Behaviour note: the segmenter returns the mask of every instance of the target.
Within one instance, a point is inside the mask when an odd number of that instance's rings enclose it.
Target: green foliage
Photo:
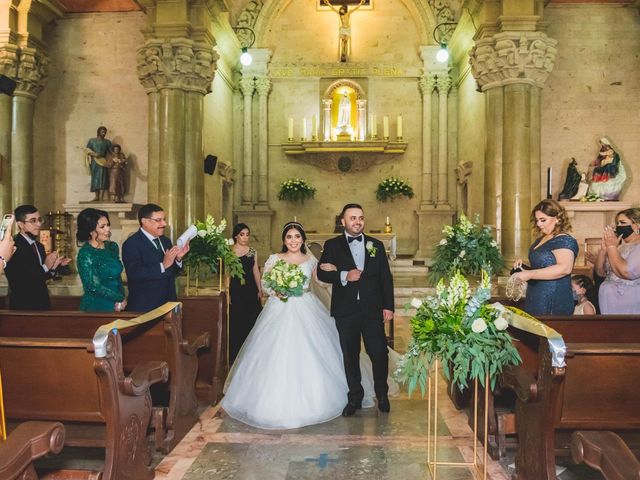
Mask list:
[[[302,296],[304,284],[307,278],[302,271],[299,265],[288,263],[281,259],[276,261],[272,268],[264,273],[263,279],[267,288],[272,289],[279,297],[281,301],[286,302],[289,297],[297,297]]]
[[[436,359],[442,364],[444,375],[461,389],[466,388],[470,380],[478,379],[484,386],[485,372],[488,372],[491,388],[494,388],[497,378],[506,366],[515,365],[522,361],[507,332],[508,322],[497,309],[487,303],[490,297],[489,275],[483,271],[481,283],[473,293],[469,287],[468,281],[458,272],[454,274],[447,286],[442,279],[436,286],[436,295],[423,300],[413,299],[412,306],[416,308],[416,315],[411,319],[412,337],[408,350],[401,360],[395,377],[408,386],[409,396],[419,386],[424,397],[430,368]]]
[[[479,219],[472,223],[466,216],[461,215],[459,220],[453,226],[445,225],[442,231],[444,235],[435,250],[434,261],[429,271],[429,279],[435,283],[442,278],[450,277],[454,272],[459,271],[464,275],[479,275],[482,270],[488,271],[490,275],[499,273],[504,265],[504,260],[488,226],[482,227],[479,223]]]
[[[397,177],[389,177],[380,182],[376,191],[376,196],[377,200],[383,202],[392,201],[401,196],[405,196],[409,198],[413,198],[414,194],[412,187],[404,180]]]
[[[227,272],[230,276],[238,278],[244,283],[244,273],[241,262],[230,247],[234,242],[225,238],[223,233],[227,225],[224,219],[216,226],[212,216],[209,214],[204,222],[198,221],[194,223],[198,231],[196,236],[190,242],[190,249],[183,261],[184,265],[188,266],[197,270],[202,266],[209,268],[213,274],[218,272],[219,259],[222,259],[224,265]]]
[[[291,178],[293,179],[288,179],[281,183],[278,195],[279,200],[304,203],[304,200],[313,199],[317,190],[306,181],[299,178]]]

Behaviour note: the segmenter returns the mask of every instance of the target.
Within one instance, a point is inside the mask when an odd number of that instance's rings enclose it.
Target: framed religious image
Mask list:
[[[345,4],[349,10],[356,7],[360,8],[363,10],[373,10],[373,0],[328,0],[329,4],[336,9],[338,9]],[[322,11],[328,11],[332,8],[326,4],[324,0],[316,0],[316,4],[317,10]]]

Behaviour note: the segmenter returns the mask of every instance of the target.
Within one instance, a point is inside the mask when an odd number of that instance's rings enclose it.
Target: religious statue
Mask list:
[[[111,160],[109,167],[109,192],[112,202],[119,203],[124,203],[125,183],[125,170],[127,162],[126,158],[119,144],[113,144]]]
[[[330,9],[338,14],[340,18],[339,37],[339,62],[348,62],[350,50],[351,38],[350,15],[364,4],[366,0],[360,0],[360,3],[354,7],[349,11],[348,6],[344,4],[338,9],[327,0],[323,0],[323,3],[329,7]]]
[[[340,131],[347,131],[350,127],[351,106],[351,102],[349,97],[348,92],[344,91],[339,103],[338,117],[338,121],[337,126]]]
[[[590,166],[591,174],[589,189],[589,194],[595,194],[603,200],[615,201],[619,200],[620,194],[627,177],[625,169],[619,154],[615,151],[607,137],[603,137],[599,140],[600,146],[600,150],[598,156]]]
[[[86,146],[86,161],[90,171],[91,177],[91,182],[90,191],[96,195],[93,201],[99,201],[105,198],[109,190],[108,158],[111,152],[112,146],[111,141],[105,138],[107,133],[107,128],[101,125],[97,131],[97,137],[90,139]]]
[[[458,186],[458,205],[460,206],[461,212],[466,215],[468,214],[468,188],[469,178],[472,174],[473,162],[469,161],[465,161],[459,163],[455,170]]]
[[[577,167],[577,163],[576,159],[572,157],[571,161],[568,167],[564,185],[562,190],[558,196],[558,200],[564,200],[571,199],[578,191],[579,186],[581,179],[581,175]]]

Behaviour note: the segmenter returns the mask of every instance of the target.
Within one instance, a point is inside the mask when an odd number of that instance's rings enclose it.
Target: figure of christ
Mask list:
[[[360,0],[359,4],[353,7],[350,11],[347,5],[342,5],[338,8],[331,4],[329,0],[323,0],[323,3],[339,15],[340,22],[339,33],[339,61],[344,63],[348,62],[350,50],[351,38],[350,15],[364,4],[366,0]]]

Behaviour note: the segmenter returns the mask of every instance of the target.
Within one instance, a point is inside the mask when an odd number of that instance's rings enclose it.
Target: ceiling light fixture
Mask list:
[[[254,43],[256,38],[255,33],[252,28],[244,26],[237,26],[231,28],[237,32],[247,32],[245,33],[241,33],[238,37],[242,46],[241,49],[242,52],[240,58],[240,62],[245,66],[251,65],[252,61],[252,57],[248,50]]]

